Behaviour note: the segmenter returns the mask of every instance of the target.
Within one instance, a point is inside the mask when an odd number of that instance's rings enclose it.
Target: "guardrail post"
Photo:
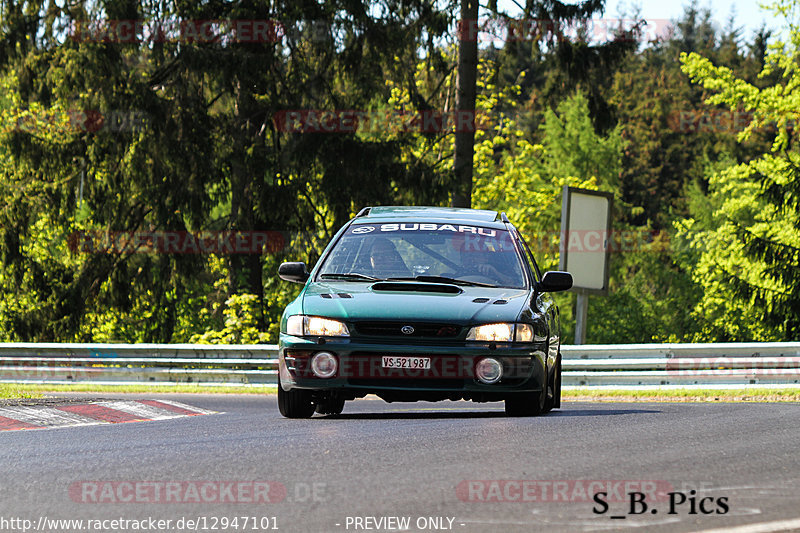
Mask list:
[[[588,294],[582,290],[577,292],[576,310],[575,345],[581,345],[585,344],[586,338],[588,304]]]

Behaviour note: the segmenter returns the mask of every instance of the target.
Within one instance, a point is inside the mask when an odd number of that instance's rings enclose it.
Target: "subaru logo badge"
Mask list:
[[[408,325],[401,327],[401,332],[406,335],[410,335],[410,334],[414,333],[415,329],[413,326]]]
[[[353,228],[351,232],[353,234],[362,234],[369,233],[375,230],[375,227],[371,226],[359,226],[354,228]]]

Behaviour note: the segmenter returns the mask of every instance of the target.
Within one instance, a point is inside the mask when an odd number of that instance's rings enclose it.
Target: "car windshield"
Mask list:
[[[318,278],[363,281],[394,279],[416,279],[464,284],[519,288],[526,286],[523,268],[509,232],[501,229],[442,223],[391,223],[378,225],[360,224],[350,226],[335,246],[320,269]]]

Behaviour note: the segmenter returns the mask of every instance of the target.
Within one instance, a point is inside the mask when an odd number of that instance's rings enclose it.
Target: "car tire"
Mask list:
[[[550,412],[553,408],[560,408],[561,381],[561,358],[559,353],[553,373],[548,384],[548,393],[545,402],[543,412]]]
[[[316,413],[324,415],[337,415],[342,413],[345,403],[344,399],[336,396],[332,396],[318,402],[316,406]]]
[[[557,409],[561,407],[562,376],[562,357],[559,351],[558,359],[556,380],[554,398],[555,398],[554,407]]]
[[[287,418],[309,418],[314,414],[315,408],[314,404],[312,403],[310,391],[301,389],[295,389],[288,391],[284,391],[281,385],[279,377],[278,382],[278,405],[280,413]]]
[[[505,399],[505,413],[509,416],[519,417],[524,416],[537,416],[543,414],[547,395],[545,387],[542,391],[516,394],[509,396]]]

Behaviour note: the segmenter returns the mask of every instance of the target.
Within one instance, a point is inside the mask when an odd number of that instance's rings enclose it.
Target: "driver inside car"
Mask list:
[[[485,247],[476,249],[467,249],[462,252],[464,256],[463,260],[463,264],[471,267],[473,271],[478,273],[486,278],[490,282],[502,286],[507,286],[514,285],[514,278],[503,271],[505,270],[502,254],[507,252],[489,250]]]
[[[369,263],[375,276],[383,278],[394,277],[406,277],[411,275],[411,272],[396,249],[393,243],[388,239],[380,237],[375,239],[370,248],[369,255]]]

